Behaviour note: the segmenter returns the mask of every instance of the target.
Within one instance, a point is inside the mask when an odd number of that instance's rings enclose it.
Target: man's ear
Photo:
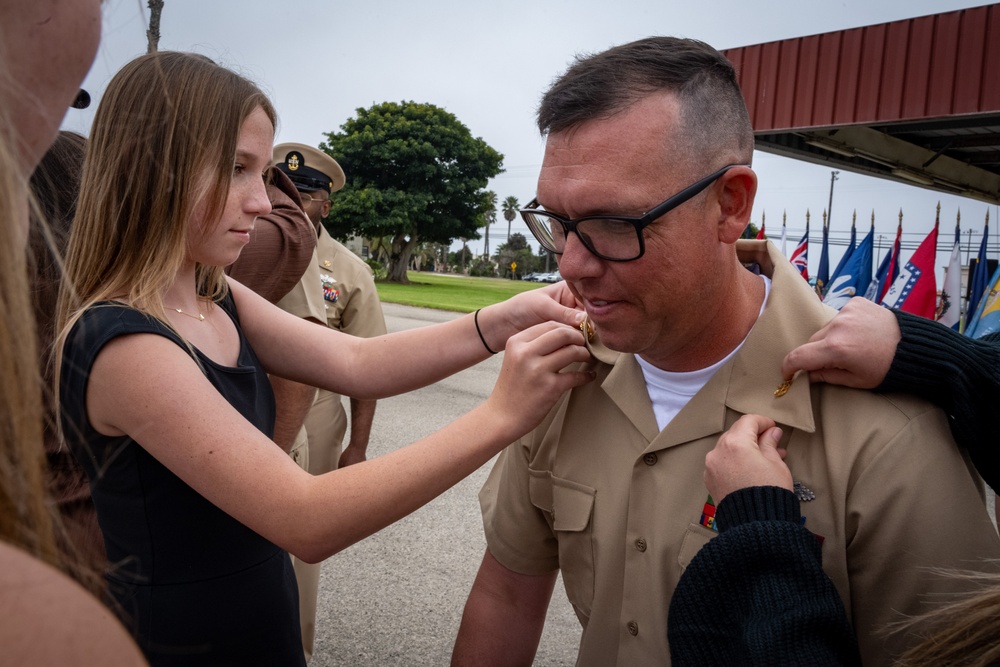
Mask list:
[[[745,230],[750,218],[757,188],[757,180],[755,172],[749,167],[740,166],[729,170],[720,178],[721,187],[719,197],[720,214],[719,225],[719,239],[725,243],[731,244],[740,238]]]
[[[327,218],[330,212],[331,208],[331,203],[328,199],[322,203],[320,213],[321,211],[321,220]]]

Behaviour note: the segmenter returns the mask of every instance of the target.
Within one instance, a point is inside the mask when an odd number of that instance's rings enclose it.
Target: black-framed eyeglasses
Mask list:
[[[563,254],[568,235],[573,232],[590,252],[602,259],[610,261],[631,261],[641,257],[645,250],[643,231],[648,225],[700,193],[730,169],[743,165],[728,165],[685,188],[641,216],[589,216],[571,220],[538,208],[537,199],[533,199],[526,209],[520,211],[520,215],[542,247],[555,254]]]

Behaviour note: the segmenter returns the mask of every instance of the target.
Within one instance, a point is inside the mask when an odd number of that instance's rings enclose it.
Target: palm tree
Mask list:
[[[484,256],[489,257],[489,230],[490,224],[494,223],[496,219],[497,195],[494,191],[486,191],[486,211],[484,215],[486,222],[485,231]]]
[[[519,209],[519,203],[516,197],[512,196],[508,196],[503,202],[502,209],[504,217],[508,222],[508,226],[507,241],[510,242],[511,224],[515,218]]]

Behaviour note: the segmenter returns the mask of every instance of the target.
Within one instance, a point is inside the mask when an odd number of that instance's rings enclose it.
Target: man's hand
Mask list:
[[[895,315],[888,309],[861,297],[855,297],[846,304],[836,317],[811,337],[809,342],[789,352],[782,363],[782,374],[788,380],[799,370],[808,371],[812,382],[824,382],[858,388],[870,389],[880,385],[888,372],[901,335]]]
[[[366,450],[355,446],[347,446],[343,451],[339,459],[338,468],[343,468],[355,464],[366,461]]]
[[[783,461],[785,450],[776,448],[783,433],[771,419],[757,415],[744,415],[725,433],[721,436],[715,448],[706,455],[705,484],[717,506],[727,494],[740,489],[753,486],[777,486],[793,491],[793,480],[790,471]]]

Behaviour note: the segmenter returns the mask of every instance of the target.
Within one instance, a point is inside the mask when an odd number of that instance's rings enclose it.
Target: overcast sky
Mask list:
[[[280,117],[276,142],[293,141],[317,145],[325,132],[335,131],[360,108],[386,101],[410,100],[442,106],[503,155],[506,172],[489,182],[500,201],[513,194],[523,205],[532,198],[544,148],[533,121],[539,96],[579,53],[590,53],[646,36],[664,34],[701,39],[721,49],[809,35],[989,4],[981,0],[717,0],[709,4],[674,0],[500,0],[485,3],[472,0],[368,0],[364,2],[332,0],[165,0],[159,48],[200,52],[256,81],[272,98]],[[974,254],[987,210],[996,222],[996,206],[842,171],[833,193],[832,235],[846,239],[852,211],[857,211],[859,240],[868,229],[873,210],[884,253],[894,236],[899,210],[903,210],[904,241],[919,242],[932,227],[936,203],[941,201],[941,240],[952,237],[956,212],[961,209],[963,229],[974,228]],[[778,239],[783,211],[788,214],[789,251],[804,230],[806,209],[811,210],[810,274],[818,269],[822,212],[830,194],[831,169],[757,152],[754,166],[761,180],[752,219],[757,225],[765,214],[769,236]],[[88,134],[93,112],[109,79],[124,63],[146,51],[146,0],[106,0],[102,45],[84,86],[95,99],[87,111],[69,110],[64,127]],[[506,223],[498,213],[500,224],[491,230],[491,251],[506,238]],[[531,236],[517,218],[512,229]],[[833,247],[831,268],[844,249]],[[483,240],[470,243],[472,250],[482,252]],[[948,261],[942,250],[937,265]]]

